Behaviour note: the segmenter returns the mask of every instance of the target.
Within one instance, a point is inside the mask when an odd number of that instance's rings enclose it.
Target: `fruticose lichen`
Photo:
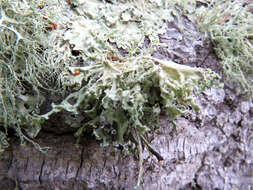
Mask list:
[[[97,139],[102,140],[103,144],[116,143],[124,145],[129,143],[142,151],[142,141],[152,153],[145,136],[146,132],[155,132],[159,127],[157,121],[161,110],[165,110],[171,122],[179,115],[193,109],[198,109],[195,103],[196,96],[205,89],[212,86],[218,75],[208,69],[195,68],[179,64],[172,61],[162,60],[152,57],[152,53],[160,46],[158,35],[165,32],[166,22],[170,21],[175,17],[181,17],[175,6],[175,2],[170,2],[166,0],[154,1],[150,0],[130,1],[113,1],[93,0],[89,1],[75,0],[53,2],[49,1],[17,1],[3,0],[0,6],[0,60],[1,108],[0,123],[4,128],[0,134],[0,148],[1,152],[8,145],[8,129],[12,128],[17,133],[21,140],[25,139],[40,148],[33,140],[40,131],[44,121],[52,117],[54,113],[64,110],[76,115],[82,115],[84,119],[77,121],[70,126],[76,128],[76,136],[80,138],[87,131],[92,132]],[[52,103],[52,110],[41,115],[40,105],[47,99],[46,94],[55,92],[65,94],[68,87],[73,91],[59,104]],[[148,38],[150,42],[147,48],[143,46],[144,38]]]
[[[37,135],[41,128],[41,120],[34,116],[37,113],[39,113],[39,105],[43,102],[44,98],[42,94],[43,89],[48,89],[57,91],[60,87],[56,81],[57,74],[63,68],[60,68],[63,60],[57,58],[58,55],[47,53],[52,51],[53,46],[50,42],[50,38],[48,33],[45,28],[48,26],[49,21],[43,20],[43,15],[46,14],[45,11],[39,11],[37,7],[39,5],[39,1],[28,2],[26,1],[12,1],[4,0],[0,2],[0,83],[1,87],[0,96],[0,104],[1,108],[0,121],[1,128],[0,153],[8,144],[6,136],[8,133],[8,129],[12,128],[17,133],[21,140],[25,139],[33,143],[37,146],[30,138],[33,138]],[[54,18],[52,15],[47,15],[49,20]]]
[[[241,87],[241,94],[245,93],[244,94],[249,97],[252,97],[253,93],[253,44],[252,38],[253,32],[252,28],[253,22],[253,17],[252,10],[253,2],[245,0],[224,1],[212,0],[214,1],[206,2],[202,1],[205,5],[195,10],[194,15],[195,20],[200,29],[207,34],[208,38],[213,42],[215,51],[221,61],[220,62],[223,68],[224,73],[227,83],[235,83]]]

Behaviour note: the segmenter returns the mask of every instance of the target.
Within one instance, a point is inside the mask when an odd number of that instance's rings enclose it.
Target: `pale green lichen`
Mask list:
[[[221,61],[220,62],[223,68],[223,69],[227,83],[232,83],[239,84],[246,95],[252,97],[253,93],[253,54],[252,35],[253,15],[250,11],[250,6],[253,6],[252,2],[248,1],[241,0],[229,1],[214,1],[206,2],[208,6],[206,7],[202,6],[201,8],[197,9],[196,8],[195,17],[198,25],[202,31],[206,33],[213,43],[215,51]]]
[[[77,68],[81,73],[79,79],[86,83],[81,89],[67,97],[61,104],[53,105],[53,110],[43,116],[46,120],[52,114],[64,110],[78,114],[83,114],[86,118],[86,122],[81,124],[79,131],[75,134],[78,136],[88,128],[94,128],[94,134],[99,139],[103,139],[105,144],[113,140],[124,144],[124,137],[131,133],[132,128],[136,128],[139,133],[143,135],[148,131],[153,131],[158,128],[157,122],[161,109],[167,109],[169,115],[171,120],[175,119],[179,115],[186,111],[191,106],[196,107],[193,100],[194,93],[198,93],[210,86],[209,84],[217,75],[211,71],[180,65],[170,61],[165,61],[143,55],[128,60],[113,62],[106,60],[97,64],[81,67],[70,67],[69,70],[74,73]],[[76,103],[70,103],[70,99],[74,99]],[[70,76],[69,80],[72,80],[73,76]],[[181,101],[186,105],[180,105]]]
[[[58,91],[59,86],[55,80],[61,68],[61,64],[63,60],[57,59],[57,55],[47,53],[53,50],[50,41],[50,36],[45,29],[48,25],[51,19],[56,19],[52,16],[47,14],[48,21],[44,20],[45,11],[38,9],[39,1],[27,2],[29,1],[12,1],[4,0],[0,2],[0,89],[0,105],[1,109],[0,120],[0,125],[5,129],[4,134],[8,135],[8,128],[14,129],[21,139],[29,140],[29,138],[23,134],[26,133],[30,138],[34,138],[37,135],[41,128],[41,120],[34,116],[34,114],[39,113],[39,106],[44,100],[42,93],[43,89]],[[0,151],[4,146],[0,146]]]
[[[41,1],[26,1],[22,2],[5,0],[1,2],[1,29],[0,34],[1,72],[1,125],[5,126],[5,136],[9,127],[13,128],[21,138],[33,142],[25,134],[34,139],[40,130],[42,122],[54,113],[64,110],[85,117],[82,121],[77,121],[70,126],[77,128],[76,136],[81,137],[85,131],[92,130],[97,139],[102,139],[104,145],[113,142],[124,144],[130,140],[137,144],[139,138],[144,142],[146,132],[155,132],[159,127],[157,123],[158,117],[162,109],[166,109],[168,115],[171,120],[193,108],[198,109],[193,98],[199,93],[212,85],[212,81],[219,76],[208,70],[181,65],[170,61],[161,60],[151,57],[151,53],[160,45],[158,35],[165,32],[166,22],[171,21],[176,14],[180,15],[174,7],[175,3],[166,1],[112,1],[108,2],[96,0],[88,1],[70,1],[70,5],[63,1],[54,2],[43,1],[44,8],[40,10]],[[75,91],[59,104],[52,104],[53,110],[41,116],[39,108],[46,98],[43,92],[45,91],[65,93],[66,87],[71,87]],[[146,48],[141,48],[145,37],[150,38],[150,45]],[[57,29],[47,29],[53,21],[57,24]],[[72,50],[80,54],[76,57],[72,56]],[[6,147],[4,139],[1,147]],[[1,139],[5,138],[2,132]],[[125,53],[121,53],[122,47]],[[76,70],[81,73],[75,74]]]
[[[5,130],[0,131],[0,152],[8,146],[7,136],[9,128],[13,128],[23,142],[25,140],[32,143],[39,149],[43,151],[32,139],[36,137],[41,129],[43,121],[49,119],[53,114],[64,110],[76,115],[80,115],[85,119],[68,122],[70,126],[76,128],[75,134],[79,139],[87,131],[91,132],[104,145],[114,143],[133,146],[139,150],[140,168],[137,186],[141,186],[142,166],[143,159],[142,157],[143,145],[161,161],[162,157],[151,147],[146,139],[147,132],[156,132],[158,128],[158,119],[161,111],[165,110],[171,122],[178,116],[192,109],[198,108],[194,101],[197,95],[205,89],[211,87],[214,81],[220,77],[209,69],[194,68],[173,62],[154,58],[150,55],[160,46],[158,35],[166,31],[166,22],[171,21],[176,17],[180,19],[180,14],[175,7],[177,3],[164,0],[156,1],[148,0],[130,1],[76,0],[51,2],[51,1],[17,1],[3,0],[0,5],[0,73],[1,97],[0,104],[1,108],[0,123]],[[52,110],[40,116],[40,106],[47,98],[45,94],[56,92],[64,94],[67,87],[73,88],[73,92],[66,97],[60,104],[52,104]],[[148,47],[143,48],[144,38],[149,38],[150,42]],[[77,53],[77,57],[72,56],[73,51]]]

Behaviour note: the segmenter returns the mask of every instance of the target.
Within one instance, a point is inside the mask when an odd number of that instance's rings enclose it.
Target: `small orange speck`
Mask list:
[[[179,103],[182,105],[185,105],[184,101],[180,100],[179,99]]]
[[[38,8],[39,9],[43,9],[44,7],[44,5],[38,5],[37,9]]]
[[[226,14],[222,19],[217,22],[217,24],[221,25],[222,24],[228,21],[229,19],[230,14]]]
[[[116,25],[116,22],[112,22],[114,23],[110,23],[109,27],[112,27]]]
[[[120,59],[118,57],[113,55],[111,55],[107,56],[108,59],[112,61],[118,61]]]
[[[53,22],[51,22],[47,23],[51,26],[44,27],[47,29],[45,30],[56,30],[57,28],[57,24]]]
[[[79,73],[81,73],[79,69],[77,69],[76,71],[75,69],[74,76],[77,76],[81,74]]]

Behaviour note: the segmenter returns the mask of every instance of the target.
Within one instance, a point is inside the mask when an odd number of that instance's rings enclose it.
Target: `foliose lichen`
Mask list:
[[[165,0],[155,1],[105,1],[99,0],[85,1],[77,0],[50,2],[52,1],[15,1],[5,0],[1,2],[0,15],[0,49],[1,99],[0,104],[2,108],[0,119],[0,124],[5,128],[1,132],[1,151],[7,146],[8,129],[13,128],[22,141],[27,140],[40,148],[32,139],[36,137],[41,129],[43,121],[53,116],[52,114],[64,110],[77,115],[83,115],[84,119],[72,125],[77,129],[75,135],[80,138],[85,131],[92,131],[96,138],[102,140],[103,145],[114,142],[124,144],[130,141],[137,146],[141,146],[140,140],[147,144],[145,137],[146,132],[154,132],[159,128],[157,121],[161,110],[166,110],[171,121],[181,114],[193,109],[198,110],[195,101],[195,97],[206,88],[210,87],[219,76],[210,70],[206,70],[199,68],[194,68],[169,61],[156,59],[150,55],[160,46],[158,35],[164,33],[168,21],[181,14],[177,11],[175,1],[169,2]],[[46,99],[44,91],[51,92],[66,93],[66,88],[72,88],[73,92],[59,104],[52,103],[52,110],[42,115],[40,113],[40,106]],[[143,44],[146,37],[150,40],[149,46],[144,48]]]

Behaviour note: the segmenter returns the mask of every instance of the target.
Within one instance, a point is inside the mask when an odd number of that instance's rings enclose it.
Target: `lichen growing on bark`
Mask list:
[[[41,128],[41,123],[39,119],[33,116],[34,114],[39,113],[39,106],[43,101],[43,97],[41,93],[41,89],[52,89],[57,90],[57,84],[55,89],[49,84],[56,79],[59,65],[51,60],[52,56],[48,56],[47,52],[53,49],[48,42],[48,35],[46,29],[48,22],[49,21],[43,20],[42,13],[37,6],[39,5],[37,1],[31,2],[12,1],[4,0],[0,2],[0,84],[1,88],[0,95],[0,102],[1,112],[0,116],[1,134],[2,137],[8,134],[8,129],[11,128],[18,134],[21,140],[25,139],[29,141],[37,135]],[[6,145],[5,141],[1,141],[1,145]],[[0,152],[4,146],[0,146]]]
[[[86,122],[80,123],[79,129],[75,135],[79,136],[89,128],[93,128],[96,137],[103,140],[104,144],[114,141],[125,144],[124,136],[130,135],[132,129],[136,129],[142,136],[148,131],[154,131],[158,128],[157,123],[158,117],[162,109],[166,109],[172,121],[179,115],[185,112],[191,107],[195,108],[197,107],[194,103],[194,93],[198,93],[210,86],[210,81],[214,80],[217,75],[211,71],[177,64],[172,62],[159,60],[155,58],[143,56],[136,56],[132,59],[126,60],[122,62],[111,63],[107,60],[96,64],[83,67],[69,67],[69,71],[73,72],[78,69],[82,72],[78,78],[86,84],[81,89],[69,95],[61,104],[53,105],[53,110],[43,116],[46,120],[52,114],[64,110],[78,114],[84,114]],[[68,80],[72,80],[73,76]]]
[[[170,61],[160,60],[150,56],[160,45],[158,35],[163,33],[167,22],[171,20],[175,15],[180,16],[179,12],[174,8],[174,4],[166,1],[78,1],[68,1],[69,5],[64,1],[53,2],[47,1],[26,1],[22,2],[5,0],[1,2],[1,29],[0,33],[1,41],[1,103],[2,110],[0,123],[6,128],[1,133],[1,149],[7,146],[6,136],[9,128],[13,128],[22,140],[27,140],[35,144],[30,138],[36,137],[44,120],[49,118],[53,113],[65,110],[77,115],[83,115],[84,119],[72,125],[78,131],[74,134],[80,138],[85,131],[92,131],[96,138],[102,140],[104,145],[114,142],[124,144],[130,141],[138,145],[138,139],[145,141],[145,132],[155,132],[158,127],[157,120],[162,109],[166,110],[171,121],[181,114],[197,107],[194,102],[195,96],[206,88],[212,86],[214,80],[219,77],[213,71],[181,65]],[[46,98],[43,92],[46,91],[64,93],[66,88],[72,88],[73,92],[59,104],[52,104],[53,109],[47,113],[40,115],[40,106]],[[144,38],[149,38],[150,42],[148,47],[143,48]],[[78,55],[73,57],[73,52]]]
[[[204,2],[206,6],[203,6],[195,10],[195,19],[201,31],[206,33],[208,37],[212,41],[214,45],[214,49],[217,55],[221,60],[220,62],[223,68],[225,78],[227,82],[234,83],[240,86],[243,93],[247,96],[252,97],[253,93],[253,83],[252,79],[253,75],[253,49],[252,32],[253,16],[251,7],[253,5],[251,1],[240,0],[230,1],[216,1],[215,0],[208,2]]]

